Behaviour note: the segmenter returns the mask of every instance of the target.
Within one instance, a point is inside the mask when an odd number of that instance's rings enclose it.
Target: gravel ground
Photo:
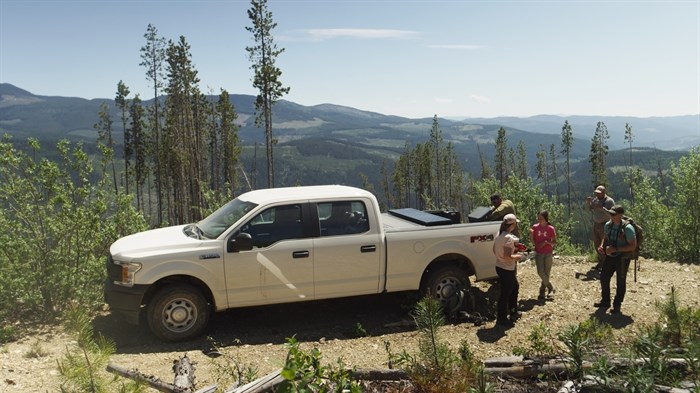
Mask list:
[[[416,294],[400,293],[327,301],[239,309],[216,314],[207,329],[206,336],[186,343],[168,344],[159,342],[144,328],[127,325],[107,312],[93,320],[94,330],[116,342],[117,352],[110,360],[114,364],[158,377],[172,383],[172,362],[185,354],[196,363],[196,381],[199,388],[216,383],[221,374],[220,368],[232,362],[256,368],[259,377],[282,366],[287,352],[286,339],[295,335],[302,349],[319,348],[326,362],[333,363],[341,357],[346,365],[361,368],[387,368],[387,342],[392,353],[416,353],[418,336],[409,314]],[[683,307],[700,307],[700,264],[682,264],[642,259],[635,283],[632,267],[628,276],[628,289],[621,315],[610,315],[592,306],[598,300],[600,289],[596,275],[588,269],[593,265],[582,258],[563,257],[556,259],[551,278],[556,290],[553,301],[541,302],[536,300],[539,283],[534,262],[521,263],[518,274],[521,285],[520,306],[525,312],[514,328],[507,330],[496,327],[492,317],[484,325],[466,321],[450,324],[441,329],[441,339],[457,347],[462,340],[467,340],[476,356],[481,359],[510,355],[515,347],[528,345],[528,336],[534,326],[544,321],[555,334],[567,326],[595,317],[613,327],[613,342],[621,345],[628,341],[639,326],[655,322],[658,316],[655,304],[666,299],[672,287],[676,288]],[[0,392],[54,392],[60,390],[57,363],[75,343],[58,327],[37,327],[34,333],[0,347]],[[473,283],[479,310],[486,315],[493,313],[498,285],[488,282]],[[226,356],[211,357],[212,339]]]

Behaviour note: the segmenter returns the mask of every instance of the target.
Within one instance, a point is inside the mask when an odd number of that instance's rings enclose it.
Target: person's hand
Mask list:
[[[602,246],[598,246],[597,251],[600,254],[605,254],[604,250]]]

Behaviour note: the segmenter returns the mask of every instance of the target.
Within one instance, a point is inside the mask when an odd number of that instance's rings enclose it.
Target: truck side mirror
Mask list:
[[[234,252],[247,251],[253,249],[253,243],[251,235],[247,233],[241,233],[234,237],[230,239],[228,243],[227,252]]]

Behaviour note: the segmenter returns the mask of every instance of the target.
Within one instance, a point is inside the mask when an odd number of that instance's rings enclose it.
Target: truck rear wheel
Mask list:
[[[451,266],[439,268],[429,273],[421,289],[422,296],[429,296],[441,302],[447,313],[452,314],[462,310],[470,311],[474,307],[471,292],[471,287],[469,279],[465,271],[456,267]]]
[[[158,291],[152,298],[147,307],[147,319],[149,327],[153,334],[162,340],[171,342],[187,340],[200,334],[207,325],[210,313],[206,299],[197,289],[187,285],[165,287]]]

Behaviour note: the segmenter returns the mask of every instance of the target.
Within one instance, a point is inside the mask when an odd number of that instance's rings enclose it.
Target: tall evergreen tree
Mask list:
[[[139,95],[137,95],[131,100],[130,111],[130,120],[129,133],[131,137],[131,149],[133,154],[134,162],[133,170],[136,194],[137,207],[144,212],[144,193],[143,189],[145,181],[148,176],[148,169],[149,141],[147,131],[144,122],[144,118],[145,110]]]
[[[631,178],[632,172],[632,164],[633,166],[632,157],[632,145],[634,138],[633,132],[632,131],[632,127],[626,122],[625,129],[624,140],[629,143],[628,154],[629,157],[628,162],[628,174]],[[634,184],[630,182],[630,197],[633,203],[634,199]]]
[[[598,122],[593,138],[592,137],[591,150],[589,156],[589,161],[591,164],[591,168],[593,187],[602,184],[607,184],[607,172],[606,158],[608,151],[607,141],[609,138],[607,127],[603,122]]]
[[[495,154],[494,158],[495,174],[496,178],[499,182],[500,188],[503,188],[504,183],[507,181],[507,138],[505,129],[500,126],[497,136],[495,144]]]
[[[115,98],[115,105],[120,111],[123,133],[123,144],[124,176],[124,183],[125,193],[129,195],[129,185],[130,161],[133,153],[132,136],[127,125],[129,114],[129,99],[127,98],[130,93],[129,88],[120,80],[117,86],[117,90]]]
[[[537,162],[536,163],[536,170],[537,178],[543,182],[544,186],[544,190],[547,195],[551,195],[549,187],[547,155],[543,145],[539,144],[539,149],[536,153]]]
[[[478,177],[482,180],[485,180],[491,178],[492,174],[491,173],[491,169],[484,155],[480,149],[480,144],[479,146],[478,142],[476,146],[480,162],[480,177]]]
[[[570,165],[571,151],[573,144],[573,137],[572,128],[567,119],[562,128],[562,148],[561,152],[565,155],[565,176],[567,187],[567,211],[570,218],[571,212],[571,193],[572,195],[571,186],[571,176]]]
[[[435,167],[434,196],[435,202],[439,207],[441,202],[440,198],[441,186],[440,188],[441,178],[441,170],[440,151],[442,147],[443,141],[442,131],[440,127],[437,115],[434,115],[430,135],[430,142],[434,151]]]
[[[284,52],[284,48],[278,49],[272,35],[272,30],[278,25],[273,21],[272,14],[267,7],[267,0],[251,0],[251,7],[248,11],[249,18],[253,25],[245,29],[253,35],[254,46],[246,47],[254,72],[253,85],[259,93],[256,99],[256,122],[257,126],[264,125],[267,155],[267,163],[268,169],[267,173],[268,187],[274,187],[274,171],[273,146],[276,141],[273,137],[272,122],[272,107],[283,95],[288,94],[290,87],[283,87],[280,79],[282,72],[275,64],[277,57]]]
[[[160,103],[159,96],[164,84],[164,67],[166,56],[167,42],[164,37],[159,37],[157,28],[150,23],[145,34],[146,44],[140,49],[142,62],[138,64],[146,69],[146,79],[151,83],[153,90],[153,105],[151,109],[150,127],[153,138],[152,151],[154,166],[156,197],[157,225],[160,226],[163,222],[164,200],[163,202],[164,174],[165,172],[162,163],[166,150],[162,148]]]
[[[559,196],[558,179],[558,172],[557,163],[556,148],[554,143],[550,144],[549,157],[549,161],[551,162],[549,174],[550,182],[554,183],[553,185],[554,189],[553,194]]]
[[[202,194],[204,183],[202,179],[202,145],[203,141],[201,125],[196,117],[201,94],[198,87],[199,79],[191,59],[190,46],[183,35],[176,43],[171,42],[167,51],[167,70],[168,84],[165,90],[167,94],[166,105],[166,125],[163,136],[163,145],[168,146],[167,165],[171,189],[169,195],[169,221],[176,224],[196,221],[200,219],[203,206]]]
[[[113,131],[113,121],[107,104],[103,102],[100,107],[100,110],[98,114],[99,121],[94,126],[98,133],[98,146],[102,151],[105,168],[109,164],[111,164],[111,168],[115,195],[119,193],[117,181],[116,170],[114,162],[114,142],[112,133]]]
[[[523,140],[519,140],[517,147],[517,160],[516,165],[517,175],[521,180],[525,180],[529,177],[528,174],[527,153]]]
[[[222,89],[217,106],[217,112],[219,120],[218,129],[219,137],[223,151],[221,155],[222,167],[222,177],[224,181],[229,187],[230,195],[234,196],[238,184],[236,174],[236,169],[239,164],[239,159],[241,148],[238,136],[238,128],[235,123],[237,116],[235,109],[230,100],[229,92]]]

